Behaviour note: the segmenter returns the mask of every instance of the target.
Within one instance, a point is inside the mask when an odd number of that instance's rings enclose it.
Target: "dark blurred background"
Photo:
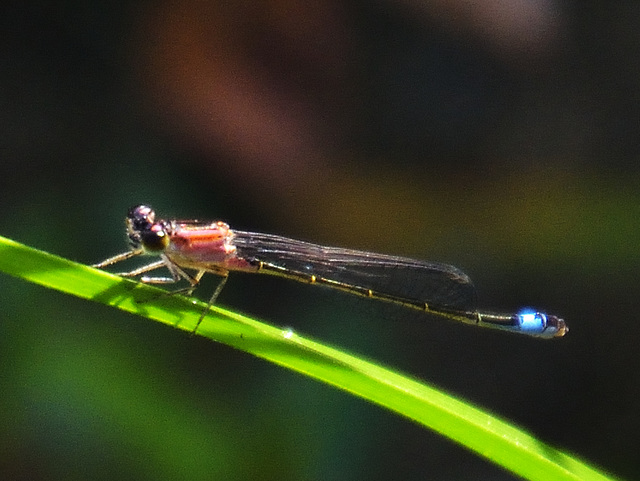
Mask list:
[[[480,306],[509,311],[528,304],[564,316],[572,330],[564,340],[544,342],[439,321],[411,322],[336,294],[282,280],[233,275],[218,302],[377,361],[441,387],[519,425],[544,441],[624,478],[640,478],[639,241],[640,193],[640,4],[636,2],[562,2],[554,0],[348,2],[322,1],[210,2],[181,0],[152,2],[5,2],[0,9],[0,235],[88,264],[127,249],[122,221],[129,206],[147,202],[165,217],[223,219],[236,228],[277,233],[305,240],[455,264],[475,279]],[[149,321],[1,276],[0,343],[0,476],[4,479],[323,479],[410,479],[511,480],[513,476],[449,441],[379,407],[227,347]],[[196,293],[206,299],[210,284]]]

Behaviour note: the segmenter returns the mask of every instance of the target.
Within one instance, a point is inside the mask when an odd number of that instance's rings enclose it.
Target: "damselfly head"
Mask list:
[[[155,212],[151,207],[144,205],[138,205],[129,209],[126,221],[128,239],[132,250],[138,250],[142,249],[154,252],[161,251],[169,244],[169,239],[163,222],[155,222]]]

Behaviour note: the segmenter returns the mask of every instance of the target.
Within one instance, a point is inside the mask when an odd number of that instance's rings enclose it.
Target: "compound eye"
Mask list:
[[[148,230],[155,221],[155,212],[151,207],[143,205],[139,205],[129,209],[127,217],[127,222],[133,230],[140,231]]]
[[[170,240],[164,228],[161,224],[156,224],[144,231],[140,232],[141,243],[145,250],[150,251],[163,251],[168,245]]]

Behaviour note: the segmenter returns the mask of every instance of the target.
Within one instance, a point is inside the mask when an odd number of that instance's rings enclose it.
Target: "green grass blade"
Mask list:
[[[252,354],[342,389],[396,412],[447,437],[526,479],[537,480],[603,480],[612,479],[577,459],[542,443],[525,432],[501,420],[426,384],[342,351],[302,337],[288,330],[283,330],[214,306],[199,328],[198,334]],[[60,291],[111,306],[191,332],[206,304],[179,296],[159,296],[162,290],[135,282],[25,246],[0,236],[0,271]]]

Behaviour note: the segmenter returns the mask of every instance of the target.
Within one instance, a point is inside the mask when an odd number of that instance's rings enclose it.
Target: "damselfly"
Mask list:
[[[460,270],[449,265],[348,249],[321,246],[276,235],[232,230],[225,222],[204,222],[193,220],[157,220],[154,210],[142,204],[129,210],[125,221],[131,250],[110,258],[94,266],[100,268],[143,254],[159,256],[159,260],[134,270],[118,274],[127,277],[141,276],[141,282],[152,284],[166,284],[186,280],[191,286],[185,291],[190,295],[205,273],[213,273],[221,279],[209,301],[209,307],[215,302],[232,271],[267,274],[334,289],[358,296],[385,302],[464,323],[518,333],[541,338],[563,337],[569,330],[563,319],[528,308],[512,314],[505,314],[480,311],[475,308],[476,292],[470,278]],[[163,267],[167,268],[171,276],[150,276],[142,275]],[[202,313],[196,327],[196,331],[208,309]]]

